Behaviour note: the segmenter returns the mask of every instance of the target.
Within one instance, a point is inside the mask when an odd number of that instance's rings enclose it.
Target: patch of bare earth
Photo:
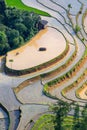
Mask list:
[[[24,46],[14,51],[12,51],[7,54],[6,61],[6,66],[9,68],[11,68],[15,70],[21,70],[34,67],[35,66],[42,64],[49,61],[53,59],[59,55],[65,50],[66,46],[66,42],[64,38],[61,33],[60,33],[55,29],[48,27],[50,28],[47,28],[43,30],[42,30],[33,38]],[[46,50],[44,51],[39,51],[40,48],[46,48]],[[13,61],[11,66],[11,63],[9,61],[11,58]]]

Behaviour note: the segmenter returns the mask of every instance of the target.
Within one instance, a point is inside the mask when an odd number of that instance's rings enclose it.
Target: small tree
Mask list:
[[[81,29],[80,26],[76,25],[75,27],[75,31],[76,35]]]
[[[6,34],[2,31],[0,31],[0,44],[4,44],[9,42],[8,41]]]
[[[0,0],[0,14],[4,14],[5,8],[6,10],[6,5],[4,0]]]
[[[3,55],[10,50],[10,47],[8,43],[3,43],[5,44],[0,44],[0,55]]]
[[[26,37],[27,29],[27,27],[22,23],[16,23],[15,25],[15,29],[18,30],[21,36]]]
[[[69,107],[70,108],[68,103],[67,102],[59,101],[58,103],[54,105],[53,110],[55,114],[54,125],[55,130],[63,130],[62,126],[64,119],[67,115],[69,111]]]
[[[69,13],[71,8],[72,8],[71,4],[68,4],[68,9]]]
[[[19,47],[24,44],[24,40],[22,36],[18,36],[20,37],[14,38],[12,44],[13,42],[13,49],[17,48],[18,47]]]
[[[75,107],[74,112],[73,125],[73,130],[79,130],[80,126],[80,118],[79,120],[80,113],[79,115],[80,109],[78,103]]]
[[[87,130],[87,104],[86,104],[83,109],[82,113],[82,117],[81,126],[80,130]]]

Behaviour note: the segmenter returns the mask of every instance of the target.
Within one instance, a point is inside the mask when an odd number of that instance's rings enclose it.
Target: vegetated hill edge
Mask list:
[[[15,0],[10,1],[12,0],[5,0],[5,1],[7,5],[8,6],[15,7],[19,9],[24,10],[31,12],[33,11],[34,12],[40,15],[46,16],[50,16],[51,15],[46,12],[32,7],[30,7],[26,5],[21,1],[23,0],[17,0],[17,2],[15,2]]]
[[[4,0],[0,0],[0,55],[4,55],[5,54],[9,51],[17,48],[21,46],[29,40],[36,34],[37,34],[39,30],[40,30],[39,25],[41,21],[41,17],[36,13],[23,10],[20,10],[15,7],[7,7],[7,6]]]

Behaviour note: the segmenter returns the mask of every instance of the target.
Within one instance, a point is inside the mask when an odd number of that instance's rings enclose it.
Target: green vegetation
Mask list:
[[[56,117],[52,114],[45,114],[39,118],[36,122],[33,128],[31,129],[34,130],[38,130],[36,129],[41,130],[55,130],[53,121],[55,118]],[[73,117],[67,116],[69,117],[65,117],[62,125],[62,129],[64,126],[65,130],[71,130],[71,129],[73,125]],[[57,128],[57,130],[58,130],[58,129]]]
[[[86,47],[84,56],[87,56],[87,47]]]
[[[52,113],[48,114],[45,114],[40,117],[36,122],[32,129],[33,130],[38,130],[36,129],[41,130],[83,130],[84,127],[84,130],[87,130],[87,105],[84,106],[82,110],[80,110],[80,108],[78,104],[76,104],[76,105],[72,103],[73,104],[69,104],[65,102],[59,102],[57,103],[52,106],[51,106],[50,110],[51,108]],[[71,111],[72,107],[74,111],[73,116],[69,116],[68,113]]]
[[[77,103],[74,109],[74,114],[73,118],[74,116],[73,121],[73,130],[80,130],[78,129],[82,126],[81,125],[80,112],[80,108],[78,104]]]
[[[43,11],[30,7],[27,6],[22,3],[21,0],[17,0],[17,2],[14,1],[16,0],[5,0],[7,5],[8,6],[15,7],[19,9],[28,11],[37,13],[38,14],[45,16],[51,16],[49,14]]]
[[[68,9],[69,13],[71,8],[72,8],[71,4],[68,4]]]
[[[0,55],[4,55],[5,54],[10,50],[15,49],[19,47],[25,43],[26,43],[26,41],[30,40],[39,30],[39,26],[41,19],[39,15],[35,13],[22,10],[20,10],[14,7],[13,8],[9,7],[7,7],[4,1],[5,0],[0,0]]]
[[[37,120],[33,128],[31,129],[34,130],[53,130],[54,126],[53,128],[54,125],[52,120],[54,117],[54,115],[52,114],[45,114],[38,119],[40,120]]]
[[[52,109],[55,115],[55,117],[53,121],[54,123],[54,129],[57,130],[63,130],[64,129],[63,126],[65,127],[64,118],[68,116],[67,115],[70,109],[70,105],[66,102],[61,101],[59,102],[58,103],[54,105]]]
[[[43,90],[44,94],[50,97],[52,97],[56,99],[58,98],[56,97],[51,96],[50,92],[49,94],[49,88],[50,90],[52,86],[53,88],[53,86],[59,84],[57,85],[61,84],[61,82],[65,81],[65,80],[70,78],[76,73],[77,69],[79,69],[81,65],[81,68],[84,63],[85,59],[85,58],[87,55],[87,49],[85,49],[85,51],[83,55],[83,56],[75,66],[73,66],[73,68],[69,71],[63,75],[55,79],[50,81],[44,85],[44,89]],[[65,96],[65,91],[67,91],[73,88],[74,87],[74,83],[76,84],[77,82],[78,84],[77,80],[76,80],[72,85],[68,86],[62,90],[62,94],[65,98],[64,94]],[[84,72],[83,74],[78,78],[84,77]]]
[[[81,29],[77,24],[75,27],[75,33],[77,34]]]

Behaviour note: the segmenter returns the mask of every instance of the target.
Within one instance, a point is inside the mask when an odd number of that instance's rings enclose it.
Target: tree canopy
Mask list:
[[[8,51],[16,48],[21,46],[22,45],[33,36],[39,31],[38,25],[41,20],[40,16],[38,14],[31,12],[20,10],[14,7],[13,8],[9,7],[7,7],[4,0],[0,0],[0,48],[1,46],[0,51],[0,55],[6,54]]]

